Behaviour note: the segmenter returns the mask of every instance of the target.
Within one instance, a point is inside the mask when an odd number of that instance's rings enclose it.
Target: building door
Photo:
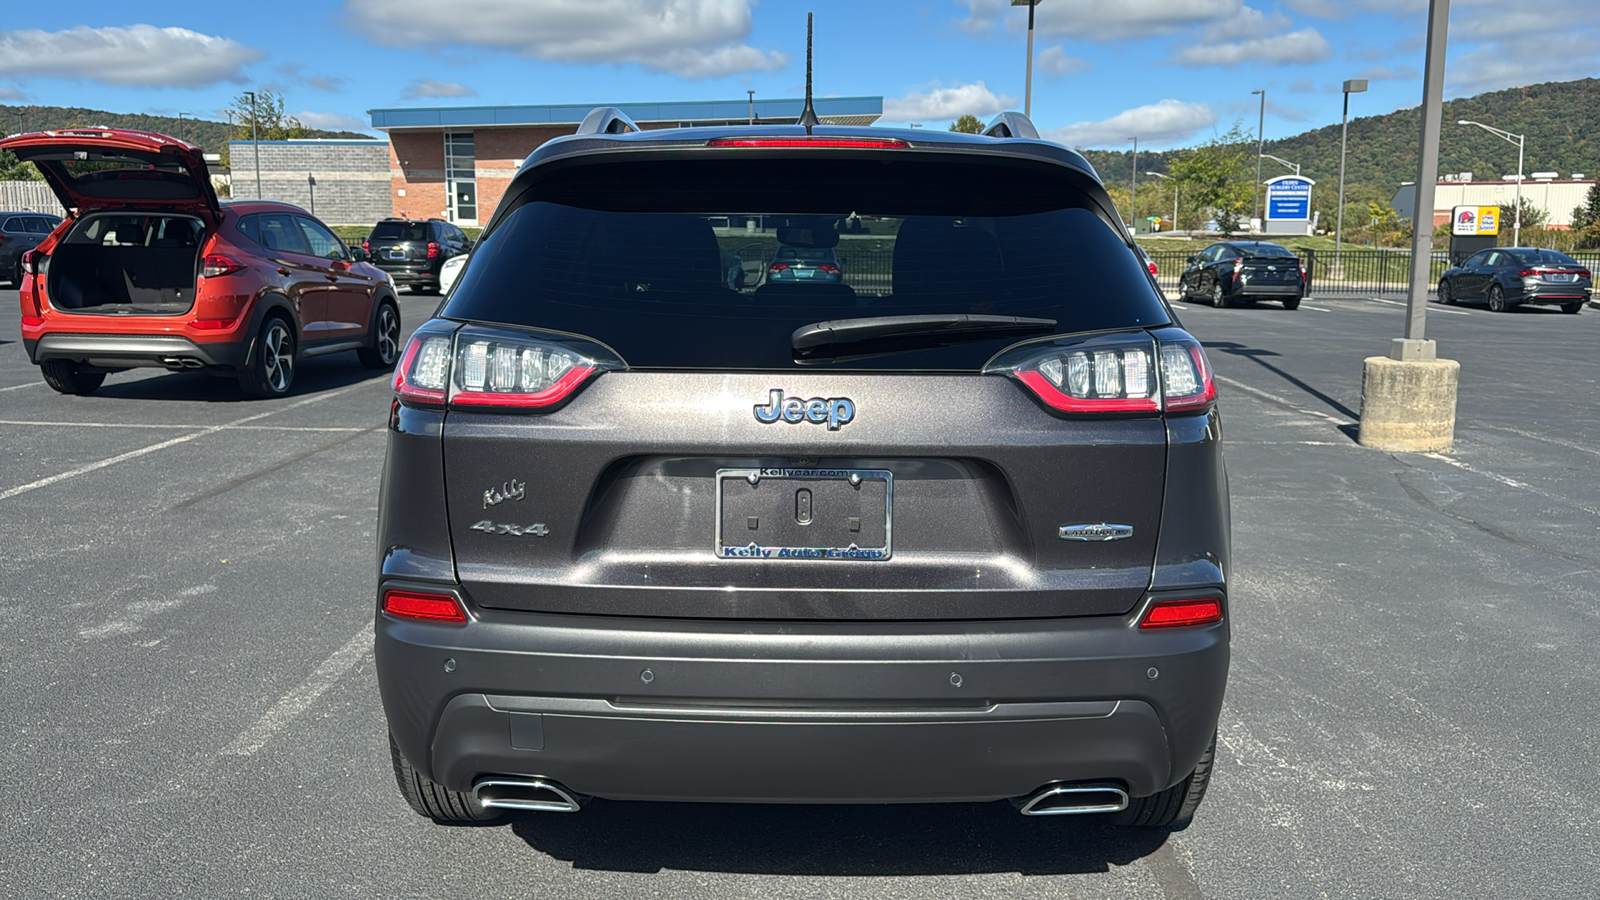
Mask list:
[[[448,202],[447,216],[449,220],[458,224],[477,225],[478,215],[476,192],[474,135],[470,132],[445,132],[446,183]]]

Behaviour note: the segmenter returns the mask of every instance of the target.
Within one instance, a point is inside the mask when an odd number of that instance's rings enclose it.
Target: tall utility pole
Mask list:
[[[260,167],[258,129],[257,100],[256,93],[252,91],[243,92],[250,98],[252,139],[254,155],[256,188],[256,198],[261,199],[263,194],[262,187]]]
[[[1025,100],[1024,113],[1031,118],[1031,90],[1033,59],[1035,7],[1041,0],[1011,0],[1011,6],[1027,6],[1028,10],[1027,45],[1027,59],[1025,79]]]
[[[1176,231],[1178,227],[1179,198],[1178,193],[1179,189],[1179,185],[1178,181],[1165,174],[1151,171],[1146,171],[1145,175],[1159,178],[1165,180],[1173,181],[1174,200],[1172,220],[1172,230]]]
[[[1260,96],[1260,111],[1258,123],[1258,148],[1256,182],[1254,193],[1255,215],[1260,219],[1264,219],[1264,213],[1261,207],[1261,196],[1262,184],[1261,169],[1262,165],[1261,160],[1264,153],[1264,121],[1265,89],[1252,91],[1251,94]]]
[[[1509,142],[1517,145],[1519,149],[1519,156],[1515,197],[1514,232],[1513,245],[1520,246],[1521,195],[1522,183],[1524,178],[1523,173],[1525,142],[1525,135],[1516,134],[1477,122],[1469,120],[1459,120],[1458,125],[1471,125],[1479,127],[1496,135]]]
[[[1137,182],[1138,140],[1137,136],[1133,136],[1128,139],[1133,142],[1132,161],[1132,168],[1130,178],[1131,185],[1130,208],[1130,223],[1134,232],[1137,233]]]
[[[1342,219],[1344,208],[1345,166],[1349,102],[1349,94],[1357,92],[1366,92],[1369,81],[1361,79],[1354,79],[1343,82],[1344,106],[1341,129],[1341,148],[1339,186],[1337,206],[1335,271],[1342,272],[1341,260],[1342,244]]]

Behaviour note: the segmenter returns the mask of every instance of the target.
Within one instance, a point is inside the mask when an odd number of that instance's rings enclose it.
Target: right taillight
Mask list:
[[[394,388],[399,399],[413,405],[448,405],[453,408],[501,408],[511,410],[546,411],[564,402],[583,384],[601,372],[626,368],[620,359],[600,345],[581,341],[569,341],[508,329],[471,326],[452,334],[419,330],[410,341],[395,374]]]
[[[209,278],[225,275],[242,270],[245,266],[236,260],[220,255],[205,255],[202,261],[201,276]]]
[[[454,624],[466,624],[468,619],[459,601],[452,595],[399,590],[388,590],[384,592],[382,610],[386,614],[398,618]]]
[[[1162,600],[1150,604],[1139,623],[1139,629],[1151,629],[1204,626],[1220,622],[1223,617],[1222,603],[1218,598]]]
[[[1017,379],[1053,410],[1071,414],[1126,414],[1192,411],[1205,408],[1215,400],[1215,389],[1209,367],[1199,344],[1188,336],[1158,340],[1142,333],[1027,345],[1007,352],[984,368],[986,374],[1005,374]]]

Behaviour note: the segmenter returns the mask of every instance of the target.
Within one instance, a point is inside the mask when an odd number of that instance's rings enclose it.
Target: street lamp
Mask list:
[[[1137,233],[1137,213],[1136,209],[1137,189],[1137,171],[1138,139],[1136,135],[1129,138],[1133,143],[1132,168],[1130,177],[1131,185],[1130,210],[1130,222],[1135,233]]]
[[[1032,79],[1035,7],[1041,0],[1011,0],[1011,6],[1028,6],[1027,53],[1027,60],[1025,82],[1025,104],[1024,113],[1031,118],[1031,85]]]
[[[1284,165],[1292,170],[1295,176],[1300,176],[1300,165],[1269,154],[1261,154],[1262,158],[1271,159]]]
[[[257,97],[255,92],[247,90],[244,94],[250,99],[252,139],[254,160],[255,165],[256,193],[256,198],[261,199],[263,194],[261,180],[258,131],[257,126],[258,117],[257,112]]]
[[[1264,218],[1261,208],[1261,158],[1264,153],[1264,123],[1265,89],[1251,91],[1252,95],[1260,95],[1260,108],[1258,124],[1258,158],[1255,190],[1254,195],[1256,217]]]
[[[754,90],[749,88],[747,91],[749,106],[749,125],[753,126],[754,122],[753,100]]]
[[[1178,221],[1179,199],[1178,195],[1179,187],[1178,181],[1170,176],[1161,173],[1148,171],[1143,174],[1167,180],[1173,181],[1174,199],[1172,222],[1172,228],[1175,232],[1178,227]]]
[[[1363,79],[1353,79],[1343,82],[1344,104],[1341,131],[1341,149],[1339,187],[1337,206],[1335,271],[1342,272],[1341,262],[1342,240],[1342,218],[1344,207],[1345,165],[1348,120],[1349,98],[1350,93],[1367,92],[1368,81]]]
[[[1459,120],[1457,124],[1465,126],[1470,125],[1479,127],[1496,135],[1509,142],[1518,145],[1519,153],[1515,205],[1514,231],[1513,244],[1520,247],[1521,195],[1521,190],[1523,178],[1523,165],[1525,145],[1525,135],[1511,133],[1479,122],[1468,120]]]

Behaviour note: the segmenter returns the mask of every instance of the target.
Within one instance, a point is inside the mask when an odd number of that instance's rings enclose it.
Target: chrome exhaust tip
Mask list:
[[[557,783],[548,780],[535,778],[524,779],[498,777],[483,779],[475,783],[472,792],[472,797],[484,807],[547,812],[577,812],[581,807],[581,802],[576,795]]]
[[[1108,784],[1081,784],[1055,784],[1045,786],[1020,803],[1016,801],[1019,811],[1025,816],[1048,816],[1120,812],[1128,807],[1130,799],[1126,791],[1117,786]]]

